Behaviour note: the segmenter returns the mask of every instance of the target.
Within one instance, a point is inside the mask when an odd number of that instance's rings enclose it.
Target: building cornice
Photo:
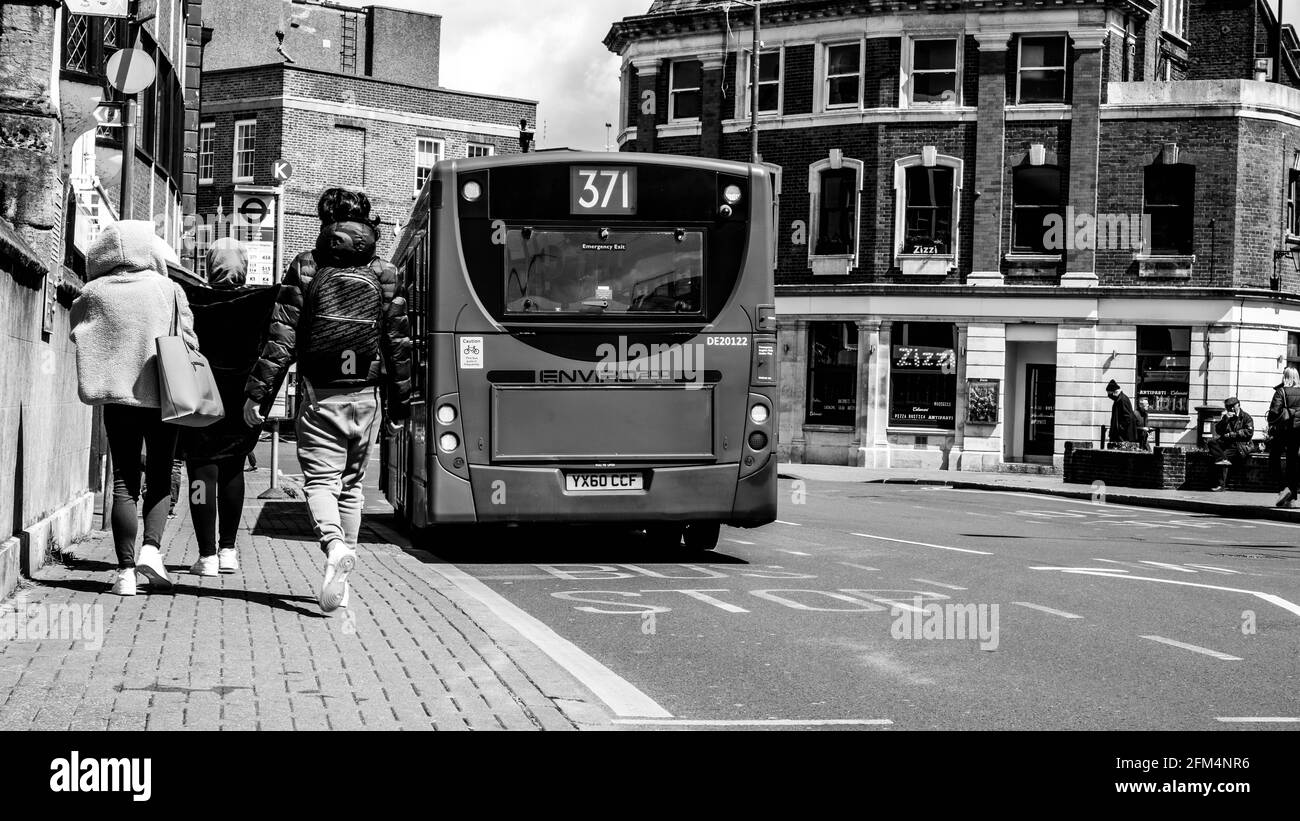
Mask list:
[[[387,109],[287,95],[271,95],[207,103],[203,104],[201,117],[216,113],[250,113],[270,109],[290,109],[421,127],[439,130],[475,133],[507,138],[519,137],[518,125],[473,121]]]
[[[261,71],[270,73],[279,72],[288,73],[292,72],[318,75],[335,78],[426,92],[433,92],[472,98],[524,104],[535,106],[539,104],[537,100],[454,89],[440,86],[427,86],[404,83],[363,75],[350,74],[300,66],[289,66],[282,63],[272,63],[253,66],[203,71],[204,81],[226,78],[246,79],[249,74]]]

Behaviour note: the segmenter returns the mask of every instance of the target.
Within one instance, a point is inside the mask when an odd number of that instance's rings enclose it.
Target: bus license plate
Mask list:
[[[589,492],[639,491],[643,489],[643,478],[641,473],[568,473],[566,477],[566,491]]]

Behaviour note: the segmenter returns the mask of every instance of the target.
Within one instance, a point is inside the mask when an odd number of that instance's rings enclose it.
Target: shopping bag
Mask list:
[[[158,337],[156,341],[161,417],[164,422],[189,427],[205,427],[223,418],[224,411],[214,374],[206,358],[196,349],[190,346],[179,333],[179,296],[175,297],[171,335]]]

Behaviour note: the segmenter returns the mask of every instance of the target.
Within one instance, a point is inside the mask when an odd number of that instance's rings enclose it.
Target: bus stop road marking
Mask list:
[[[734,719],[692,719],[668,718],[666,719],[614,719],[613,723],[623,725],[684,726],[719,727],[787,727],[822,726],[886,726],[894,724],[891,719],[766,719],[756,720]]]
[[[780,520],[774,520],[775,523],[790,526],[803,526],[799,523],[796,523]]]
[[[1216,721],[1224,723],[1300,723],[1300,717],[1260,716],[1246,716],[1244,717],[1216,717]]]
[[[537,619],[508,601],[481,581],[454,565],[427,564],[426,566],[481,603],[539,648],[592,692],[619,718],[672,718],[672,714],[644,693]]]
[[[1012,604],[1023,607],[1036,610],[1068,619],[1079,619],[1083,616],[1032,603],[1013,601]]]
[[[1241,661],[1241,658],[1199,646],[1185,643],[1159,636],[1153,635],[1143,635],[1142,638],[1197,653],[1205,655],[1224,661]]]
[[[812,555],[811,554],[804,552],[786,549],[776,549],[780,552],[784,552],[791,555],[807,557]]]
[[[939,545],[915,541],[879,536],[870,534],[856,533],[851,534],[857,536],[864,538],[928,547],[932,548],[978,555],[994,555],[986,551]]]

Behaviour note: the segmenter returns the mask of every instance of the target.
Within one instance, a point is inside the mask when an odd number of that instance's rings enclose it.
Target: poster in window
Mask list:
[[[999,405],[999,381],[994,379],[967,379],[967,422],[979,424],[994,424],[998,423]]]

